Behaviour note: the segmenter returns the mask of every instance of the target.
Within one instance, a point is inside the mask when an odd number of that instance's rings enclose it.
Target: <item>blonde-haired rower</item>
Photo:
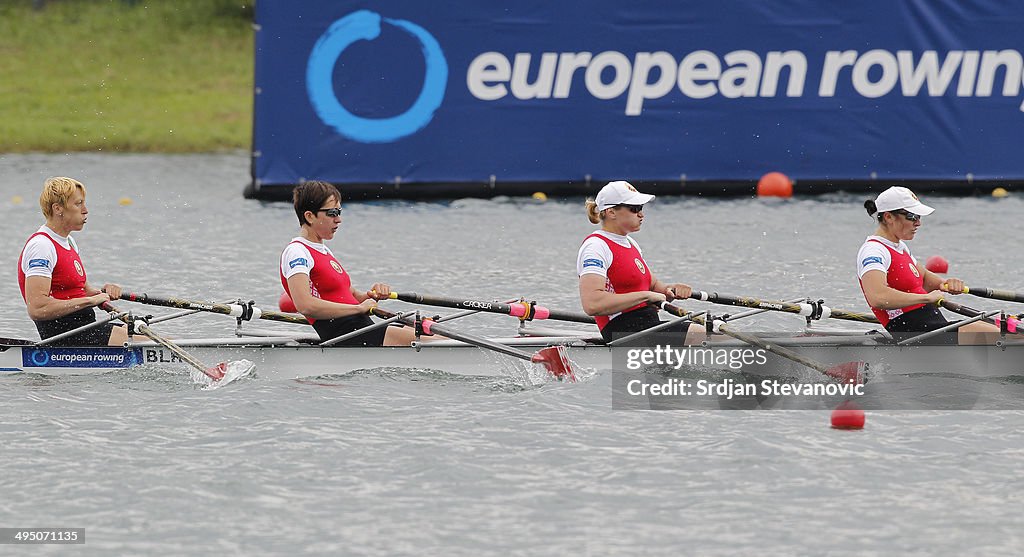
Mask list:
[[[29,317],[33,320],[42,340],[97,321],[94,307],[120,297],[121,288],[114,284],[105,284],[101,290],[89,284],[78,246],[70,233],[82,230],[88,218],[88,211],[85,204],[86,192],[84,185],[77,180],[65,177],[54,177],[46,180],[39,201],[45,222],[27,241],[19,258],[18,274],[19,284]],[[127,328],[106,323],[55,343],[65,345],[120,345],[127,341]]]

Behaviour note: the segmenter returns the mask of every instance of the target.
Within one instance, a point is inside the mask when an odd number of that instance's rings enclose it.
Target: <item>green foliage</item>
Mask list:
[[[251,137],[253,49],[251,0],[47,0],[43,9],[34,11],[31,0],[0,2],[0,152],[49,151],[148,151],[187,152],[247,148]]]

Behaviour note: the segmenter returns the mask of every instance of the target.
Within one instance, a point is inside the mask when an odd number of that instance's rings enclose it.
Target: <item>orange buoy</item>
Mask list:
[[[865,413],[854,402],[847,400],[835,408],[831,415],[831,427],[838,429],[863,429],[865,422]]]
[[[779,197],[788,198],[792,196],[793,192],[793,183],[788,176],[780,172],[769,172],[761,177],[757,185],[757,195],[760,197]]]
[[[943,274],[947,273],[949,264],[945,258],[939,255],[934,255],[927,258],[925,265],[926,269],[934,273]]]
[[[282,312],[291,313],[297,313],[297,310],[292,299],[290,297],[287,292],[282,292],[282,293],[279,299],[279,308]]]

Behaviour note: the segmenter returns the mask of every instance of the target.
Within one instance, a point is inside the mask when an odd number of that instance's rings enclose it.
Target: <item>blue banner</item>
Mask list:
[[[1024,4],[986,0],[868,1],[850,2],[732,0],[697,2],[540,2],[261,0],[257,6],[253,174],[255,190],[317,178],[337,183],[417,185],[433,183],[576,182],[621,178],[633,180],[750,180],[775,169],[801,180],[1024,179],[1020,142],[1024,126],[1024,33]]]

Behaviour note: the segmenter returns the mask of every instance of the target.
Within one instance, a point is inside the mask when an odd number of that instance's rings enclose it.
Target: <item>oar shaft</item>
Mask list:
[[[694,290],[689,298],[721,304],[769,310],[796,314],[814,318],[820,318],[829,317],[839,319],[862,322],[877,323],[877,319],[873,314],[854,312],[823,306],[816,307],[812,304],[800,304],[772,301],[767,301],[751,297],[735,296]]]
[[[461,309],[467,309],[513,316],[523,319],[552,319],[566,321],[586,323],[595,323],[594,319],[588,315],[551,309],[546,307],[524,302],[518,303],[508,303],[473,300],[466,300],[442,296],[420,294],[412,292],[399,293],[393,292],[390,297],[406,302],[420,304]]]
[[[969,294],[981,297],[1021,303],[1024,303],[1024,294],[1011,291],[978,287],[965,287],[963,293]]]
[[[213,368],[207,366],[187,352],[170,341],[154,332],[141,320],[137,320],[134,326],[136,331],[141,333],[168,350],[196,369],[212,379],[217,380],[223,377],[222,373],[219,375],[213,371]]]
[[[298,324],[309,324],[307,320],[297,315],[263,310],[257,307],[248,307],[236,304],[225,304],[202,301],[196,301],[173,297],[161,297],[153,296],[143,293],[129,293],[122,294],[121,299],[151,305],[203,311],[248,319],[255,318]],[[247,310],[251,312],[247,317]]]
[[[114,306],[108,302],[104,302],[100,307],[105,310],[112,313],[117,313],[117,318],[163,347],[169,350],[180,358],[186,363],[193,367],[215,381],[223,378],[224,374],[222,369],[207,366],[177,345],[165,338],[152,331],[144,321],[140,320],[131,321],[129,312],[118,312]]]
[[[831,376],[830,367],[806,357],[787,348],[770,343],[754,335],[743,333],[723,324],[717,327],[718,331],[736,339],[758,347],[823,373]],[[665,302],[661,308],[670,313],[681,317],[690,314],[685,309]],[[690,319],[701,325],[705,325],[706,320],[698,315],[693,315]]]
[[[35,344],[42,345],[47,345],[76,335],[85,331],[90,330],[103,325],[124,316],[128,312],[118,312],[112,308],[109,304],[105,304],[100,308],[111,312],[108,316],[98,319],[94,322],[76,328],[41,340]]]
[[[487,348],[507,355],[528,361],[533,361],[533,355],[517,349],[480,337],[452,330],[442,325],[437,325],[431,320],[423,321],[425,332],[436,332],[449,338],[469,344]],[[385,319],[389,319],[398,316],[394,313],[374,306],[372,313],[377,316]],[[411,317],[403,317],[398,319],[407,325],[415,326],[415,319]]]
[[[1000,318],[991,318],[987,316],[985,312],[956,303],[944,298],[940,300],[939,305],[949,310],[964,316],[971,317],[983,316],[982,321],[993,325],[1000,326]],[[1012,317],[1007,317],[1008,332],[1019,334],[1024,334],[1024,324],[1016,318]]]

